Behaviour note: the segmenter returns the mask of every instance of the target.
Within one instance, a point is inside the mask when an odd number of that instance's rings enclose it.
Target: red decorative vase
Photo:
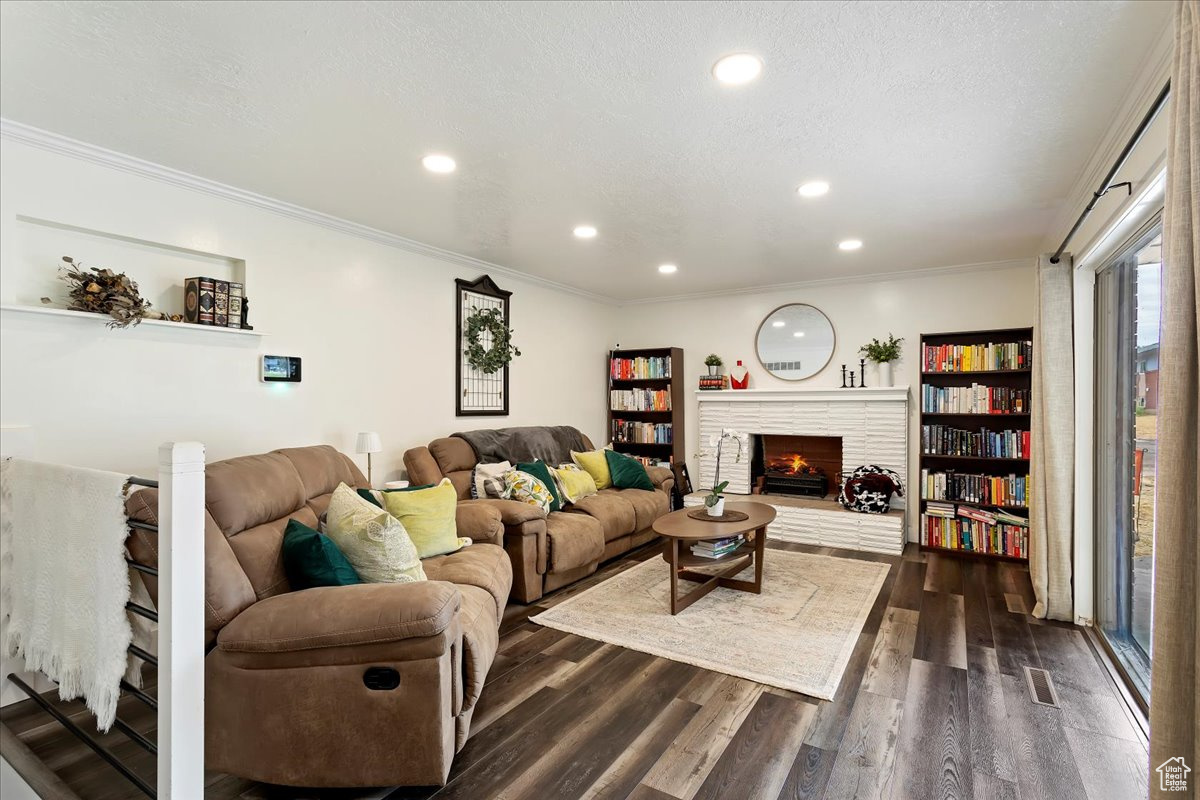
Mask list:
[[[742,361],[738,360],[735,367],[730,370],[731,389],[747,389],[749,380],[749,372],[743,365]]]

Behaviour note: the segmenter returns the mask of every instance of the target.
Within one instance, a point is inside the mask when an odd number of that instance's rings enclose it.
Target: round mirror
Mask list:
[[[813,376],[827,365],[832,357],[835,341],[834,329],[829,319],[818,308],[805,304],[789,304],[775,309],[761,323],[756,338],[757,357],[764,368],[775,377],[786,380],[800,380]]]

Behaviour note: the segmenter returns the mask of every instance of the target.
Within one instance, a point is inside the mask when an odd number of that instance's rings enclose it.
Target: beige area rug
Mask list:
[[[669,612],[669,567],[661,557],[653,557],[531,618],[537,624],[688,664],[825,699],[833,698],[865,620],[889,571],[887,564],[767,549],[761,596],[719,587],[674,617]],[[749,567],[736,576],[753,580],[753,569]],[[696,584],[680,581],[680,593]]]

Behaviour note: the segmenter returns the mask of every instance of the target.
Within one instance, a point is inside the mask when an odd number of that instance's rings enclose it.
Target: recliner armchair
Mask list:
[[[325,587],[291,592],[279,553],[284,529],[290,517],[315,528],[338,482],[365,487],[363,475],[349,459],[329,446],[287,449],[213,463],[206,467],[206,659],[206,768],[268,783],[317,787],[445,784],[453,756],[467,740],[471,717],[498,645],[498,628],[511,584],[510,560],[498,545],[504,531],[499,510],[477,504],[460,504],[457,514],[458,532],[476,543],[458,552],[423,560],[428,582]],[[131,518],[156,523],[157,490],[143,490],[131,496],[126,506]],[[143,563],[156,563],[153,534],[136,530],[129,539],[130,554]],[[151,579],[147,586],[155,598],[157,586]]]

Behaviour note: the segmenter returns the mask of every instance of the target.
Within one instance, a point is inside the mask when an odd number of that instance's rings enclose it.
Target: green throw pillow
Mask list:
[[[611,474],[613,485],[617,488],[633,488],[653,491],[654,487],[644,466],[637,460],[627,455],[611,450],[605,450],[605,457]]]
[[[517,463],[514,468],[519,471],[532,475],[545,484],[552,497],[549,512],[561,511],[562,501],[554,479],[548,466],[540,460],[530,463]]]
[[[285,530],[282,546],[282,555],[285,572],[294,591],[314,587],[356,585],[362,583],[359,575],[338,547],[332,540],[294,519],[290,519]]]

